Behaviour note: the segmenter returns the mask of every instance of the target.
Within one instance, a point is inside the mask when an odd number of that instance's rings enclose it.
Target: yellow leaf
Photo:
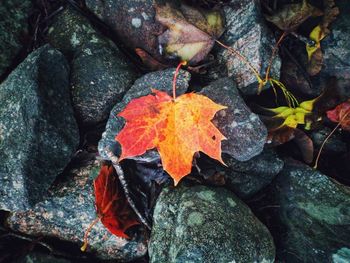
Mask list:
[[[306,111],[311,112],[313,109],[313,105],[315,102],[317,98],[316,99],[305,101],[301,103],[300,103],[299,107],[306,110]]]
[[[309,37],[314,43],[313,45],[309,44],[306,44],[306,49],[308,56],[308,61],[310,61],[313,55],[320,47],[320,43],[325,36],[326,36],[322,29],[320,25],[318,25],[312,30],[309,36]]]

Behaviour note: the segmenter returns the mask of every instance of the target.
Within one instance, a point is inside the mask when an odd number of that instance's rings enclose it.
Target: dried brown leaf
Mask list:
[[[156,5],[156,20],[160,23],[168,28],[165,32],[158,37],[158,41],[161,48],[161,52],[169,59],[177,58],[183,61],[187,61],[191,65],[196,64],[205,58],[214,46],[216,34],[219,32],[222,25],[222,20],[219,13],[215,14],[221,18],[213,18],[214,14],[207,16],[199,11],[189,7],[182,6],[182,11],[178,10],[168,3],[164,5]]]
[[[301,3],[291,4],[284,5],[282,9],[270,16],[265,14],[266,19],[274,24],[279,28],[284,31],[290,32],[295,31],[297,27],[298,27],[311,16],[320,16],[323,14],[320,10],[315,7],[311,5],[305,0]]]

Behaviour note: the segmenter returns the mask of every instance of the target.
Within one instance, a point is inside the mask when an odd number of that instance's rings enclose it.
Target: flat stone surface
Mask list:
[[[158,59],[162,59],[159,53],[158,41],[157,39],[158,35],[165,31],[165,28],[155,21],[156,12],[154,6],[155,5],[153,0],[127,0],[129,1],[121,0],[86,0],[86,6],[100,19],[104,22],[115,32],[122,43],[128,48],[133,51],[137,48],[141,48],[154,57]]]
[[[136,78],[136,74],[126,61],[121,53],[114,45],[108,44],[104,44],[88,43],[82,47],[81,51],[76,53],[72,65],[72,72],[71,79],[73,104],[81,122],[85,124],[92,125],[106,120],[113,106],[120,101],[127,90],[131,87],[133,82]]]
[[[154,221],[149,248],[150,262],[154,263],[173,262],[198,262],[202,263],[223,262],[274,262],[275,255],[272,237],[267,229],[253,214],[247,206],[232,193],[222,188],[218,188],[202,186],[186,186],[182,183],[176,187],[168,187],[163,190],[157,202],[154,212]]]
[[[82,245],[85,231],[93,220],[97,217],[94,205],[93,180],[98,174],[100,167],[99,162],[95,161],[91,161],[80,167],[74,167],[51,188],[50,194],[44,201],[37,204],[33,209],[14,213],[9,217],[6,223],[11,229],[28,235],[37,236],[48,236],[75,243],[80,246]],[[137,234],[130,240],[123,239],[111,234],[99,221],[91,231],[89,237],[89,245],[87,251],[95,254],[98,258],[105,259],[113,259],[123,261],[128,261],[144,256],[147,250],[145,241],[143,237]],[[79,250],[79,246],[75,249]]]
[[[350,256],[350,188],[342,185],[332,180],[325,175],[301,163],[291,161],[286,163],[285,167],[278,177],[276,185],[277,202],[280,206],[279,211],[280,219],[286,230],[281,239],[281,233],[278,233],[282,246],[278,249],[281,262],[349,262]]]
[[[259,154],[263,149],[267,135],[267,130],[265,126],[256,114],[251,112],[240,95],[236,85],[230,78],[224,78],[213,82],[201,90],[203,91],[199,93],[207,96],[215,102],[228,107],[226,109],[222,110],[215,115],[213,122],[219,129],[227,139],[222,142],[222,151],[227,154],[240,161],[246,161]]]
[[[250,63],[252,64],[262,77],[264,77],[271,57],[272,51],[275,45],[275,39],[266,25],[260,9],[260,5],[259,1],[243,0],[232,0],[228,5],[223,8],[225,19],[225,32],[219,40],[223,43],[239,51],[241,55],[245,56]],[[217,59],[217,63],[212,66],[209,70],[209,74],[215,79],[223,77],[232,77],[237,83],[240,90],[245,94],[250,95],[257,94],[258,88],[258,83],[257,79],[249,67],[240,60],[238,56],[232,54],[227,50],[222,47],[217,45],[219,51],[214,54]],[[279,79],[281,63],[279,56],[277,55],[274,60],[270,76]]]
[[[226,158],[224,155],[224,160],[228,167],[225,171],[226,183],[227,187],[232,190],[238,195],[243,198],[250,197],[259,191],[268,186],[280,171],[282,170],[284,163],[272,149],[268,149],[263,151],[262,153],[245,162],[240,162],[230,157]]]
[[[28,21],[32,4],[30,0],[2,0],[0,7],[0,18],[1,16],[0,25],[0,76],[5,73],[9,66],[11,66],[14,62],[15,57],[19,54],[25,42],[25,38],[28,33],[29,24]]]
[[[136,78],[136,74],[135,70],[115,44],[95,30],[87,19],[72,8],[68,7],[60,14],[55,18],[53,23],[49,30],[49,42],[64,53],[71,60],[71,86],[73,105],[79,122],[85,125],[94,125],[107,119],[109,113],[114,105],[119,101],[130,87]]]
[[[0,86],[0,186],[0,209],[9,211],[25,209],[42,199],[54,179],[61,173],[72,157],[79,143],[79,135],[70,100],[68,81],[69,77],[69,66],[61,53],[47,45],[32,53],[16,68]]]

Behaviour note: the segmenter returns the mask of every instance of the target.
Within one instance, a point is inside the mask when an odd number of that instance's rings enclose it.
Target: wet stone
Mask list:
[[[274,262],[275,255],[272,237],[267,229],[253,214],[247,206],[232,193],[225,189],[202,186],[186,186],[181,182],[177,187],[168,187],[163,190],[157,202],[154,212],[154,221],[149,248],[150,262],[154,263],[159,262],[198,262],[202,263],[221,262]]]
[[[137,48],[141,48],[151,55],[159,60],[161,57],[159,53],[157,35],[158,35],[165,31],[165,28],[158,23],[155,22],[155,17],[156,13],[153,0],[127,0],[129,1],[121,0],[86,0],[86,5],[95,15],[109,26],[117,35],[120,41],[122,41],[126,47],[133,51]]]
[[[93,220],[97,217],[94,205],[93,180],[99,173],[100,166],[98,161],[90,161],[83,165],[74,167],[51,188],[49,196],[43,201],[39,203],[32,209],[14,213],[8,218],[6,223],[12,230],[33,236],[48,236],[57,238],[60,240],[71,242],[78,245],[76,248],[78,254],[79,248],[83,243],[83,240],[85,231]],[[129,261],[144,256],[147,250],[145,241],[142,235],[137,234],[134,235],[131,240],[120,238],[110,233],[99,221],[92,229],[89,236],[89,243],[87,251],[93,254],[100,259],[113,259],[123,261]]]
[[[350,258],[350,188],[340,184],[318,171],[300,163],[290,161],[285,167],[278,177],[276,185],[276,201],[280,205],[279,212],[280,219],[285,228],[286,233],[282,233],[283,237],[278,252],[281,262],[349,262]],[[277,235],[281,236],[280,231]]]
[[[323,155],[328,154],[339,154],[344,153],[347,151],[347,147],[346,143],[342,140],[341,135],[340,133],[335,133],[329,138],[322,151]],[[315,149],[319,150],[322,144],[328,135],[331,133],[332,129],[331,129],[327,127],[323,127],[320,129],[312,132],[310,137],[313,141]]]
[[[25,43],[25,37],[28,33],[29,26],[28,21],[32,4],[30,0],[2,0],[0,7],[0,18],[1,16],[0,25],[0,76],[4,74],[9,67],[13,64],[16,57],[21,51]]]
[[[237,88],[237,86],[230,78],[224,78],[213,82],[208,86],[202,89],[203,90],[199,93],[207,96],[217,103],[228,107],[226,109],[222,110],[215,115],[213,122],[219,129],[227,139],[222,142],[222,152],[228,154],[232,157],[240,161],[246,161],[259,154],[263,149],[267,135],[267,129],[256,114],[252,113],[241,97]]]
[[[63,12],[57,16],[49,30],[49,42],[63,52],[71,60],[71,88],[73,105],[79,121],[85,125],[93,125],[107,119],[108,115],[114,104],[121,100],[126,91],[129,89],[136,78],[136,74],[135,70],[122,53],[113,42],[107,39],[94,29],[88,20],[72,8],[68,8]]]
[[[99,153],[101,157],[108,160],[111,153],[116,156],[120,156],[121,151],[119,143],[115,141],[115,137],[121,130],[124,126],[125,122],[124,118],[117,116],[132,99],[141,97],[151,93],[151,89],[155,89],[168,92],[170,96],[172,93],[172,81],[175,69],[171,68],[166,70],[149,73],[138,79],[126,94],[123,98],[123,100],[115,105],[110,113],[110,116],[106,126],[106,130],[103,134],[98,146]],[[188,83],[190,79],[190,75],[187,71],[181,70],[177,79],[177,96],[182,94],[188,89]]]
[[[259,73],[264,78],[272,53],[272,50],[275,45],[275,41],[273,36],[267,27],[260,9],[260,3],[257,1],[246,0],[242,1],[238,0],[232,0],[228,5],[223,8],[226,23],[225,28],[225,32],[219,40],[223,43],[239,51],[252,65]],[[257,93],[258,87],[258,80],[250,68],[240,60],[238,56],[232,54],[227,50],[220,46],[214,54],[217,58],[217,63],[213,65],[212,69],[208,69],[211,77],[216,79],[222,77],[232,77],[237,83],[240,90],[246,95],[252,95]],[[270,74],[273,78],[278,79],[280,74],[281,61],[278,55],[274,59]]]
[[[244,162],[240,162],[232,158],[224,156],[224,161],[228,167],[225,169],[226,187],[235,192],[239,197],[246,198],[250,197],[259,191],[268,186],[280,171],[282,170],[284,163],[272,149],[265,149],[262,153],[255,157],[249,160]]]
[[[68,81],[69,77],[69,66],[61,53],[47,45],[32,53],[16,68],[0,86],[0,186],[0,209],[9,211],[25,209],[42,199],[54,179],[61,173],[72,157],[79,143],[79,135],[70,100]]]
[[[137,77],[130,66],[123,57],[119,50],[110,44],[104,44],[86,43],[80,52],[76,52],[72,65],[72,72],[71,79],[73,104],[81,122],[88,125],[92,125],[106,120],[113,106],[120,101],[127,90],[131,87],[133,82]]]
[[[323,86],[326,80],[330,77],[336,77],[338,81],[338,85],[340,89],[341,94],[346,97],[350,97],[349,84],[350,86],[350,44],[349,40],[350,36],[350,7],[347,0],[340,0],[335,3],[339,7],[340,13],[335,21],[330,25],[331,33],[321,42],[321,46],[323,53],[322,69],[320,73],[320,78],[316,78],[320,82],[315,81],[315,86],[319,85]]]

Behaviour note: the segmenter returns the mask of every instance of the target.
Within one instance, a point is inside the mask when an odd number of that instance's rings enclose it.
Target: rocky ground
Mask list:
[[[171,94],[174,74],[178,61],[159,52],[158,36],[167,29],[155,20],[157,10],[153,1],[93,0],[67,1],[2,0],[0,6],[0,137],[0,263],[15,262],[140,262],[178,263],[193,262],[288,262],[343,263],[350,262],[350,134],[347,128],[337,129],[324,146],[317,169],[312,168],[319,149],[336,124],[326,117],[326,112],[350,98],[350,6],[347,0],[334,1],[340,12],[329,26],[329,31],[317,50],[322,59],[318,66],[310,65],[305,47],[310,41],[310,32],[323,18],[311,16],[298,27],[288,31],[271,65],[271,77],[281,80],[300,102],[318,98],[299,125],[288,126],[283,118],[275,118],[262,114],[262,107],[288,106],[281,91],[266,84],[258,95],[259,81],[248,65],[217,43],[203,61],[181,68],[176,82],[177,96],[191,91],[204,95],[228,108],[218,112],[212,121],[227,139],[222,144],[222,155],[225,166],[201,153],[197,155],[192,172],[175,187],[171,178],[162,168],[160,157],[156,150],[151,150],[142,155],[120,162],[125,177],[119,179],[130,203],[141,223],[128,230],[129,239],[113,235],[99,221],[91,230],[87,252],[80,251],[86,229],[97,216],[95,207],[94,184],[102,163],[113,161],[121,154],[121,147],[114,137],[124,128],[125,120],[118,115],[131,100],[150,94],[152,88]],[[189,0],[185,3],[197,8],[220,10],[224,22],[219,41],[239,51],[262,77],[266,72],[277,40],[283,32],[263,14],[276,13],[289,4],[302,1],[204,0]],[[310,1],[326,17],[329,1]]]

